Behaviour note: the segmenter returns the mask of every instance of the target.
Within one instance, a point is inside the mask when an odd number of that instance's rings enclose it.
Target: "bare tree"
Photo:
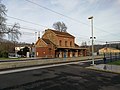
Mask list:
[[[53,28],[57,30],[57,31],[66,32],[68,31],[66,31],[67,29],[67,25],[66,27],[65,23],[61,22],[57,22],[53,24]]]
[[[19,31],[20,27],[18,23],[15,23],[11,28],[7,26],[6,22],[6,18],[4,17],[6,17],[6,13],[7,11],[5,5],[2,4],[0,0],[0,38],[3,38],[6,34],[10,36],[8,37],[12,37],[13,39],[11,40],[14,40],[19,39],[19,35],[21,35],[21,33]]]
[[[65,32],[66,32],[67,28],[65,24],[65,23],[62,22],[62,31]]]
[[[19,35],[21,35],[20,30],[19,32],[20,26],[18,23],[16,23],[10,28],[9,26],[6,33],[8,33],[8,37],[12,40],[10,41],[17,41],[15,40],[19,39]]]
[[[1,39],[4,35],[4,33],[2,33],[7,31],[6,28],[6,20],[5,16],[7,11],[5,5],[1,4],[1,0],[0,3],[0,37]]]
[[[87,42],[83,42],[82,41],[81,46],[86,47],[87,46]]]

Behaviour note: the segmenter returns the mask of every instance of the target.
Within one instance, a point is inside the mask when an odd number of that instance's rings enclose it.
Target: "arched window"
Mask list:
[[[59,43],[60,47],[62,45],[62,41],[60,39]]]
[[[72,45],[72,41],[70,41],[70,48]]]
[[[67,46],[67,41],[65,41],[65,46]]]

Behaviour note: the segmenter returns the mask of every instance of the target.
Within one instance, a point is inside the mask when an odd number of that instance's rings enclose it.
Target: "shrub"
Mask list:
[[[2,57],[2,54],[0,50],[0,57]]]
[[[4,51],[1,53],[1,57],[8,58],[8,52]]]

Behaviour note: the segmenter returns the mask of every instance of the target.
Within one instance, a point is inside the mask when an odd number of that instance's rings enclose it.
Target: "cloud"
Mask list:
[[[117,0],[117,2],[120,6],[120,0]]]
[[[99,0],[86,0],[89,4],[93,4],[97,2]]]
[[[115,37],[114,33],[112,36],[112,33],[110,36],[109,32],[116,33],[120,33],[119,29],[120,24],[119,26],[120,17],[119,19],[120,14],[119,10],[120,6],[120,0],[67,0],[33,0],[33,2],[34,2],[41,5],[58,12],[70,17],[74,18],[79,21],[82,22],[81,24],[72,20],[57,14],[30,3],[24,0],[3,0],[6,1],[5,4],[8,9],[8,15],[15,17],[21,18],[21,19],[35,23],[44,25],[49,27],[50,28],[51,28],[53,23],[58,21],[62,21],[66,24],[68,28],[67,31],[74,35],[76,38],[78,43],[82,41],[83,40],[89,40],[89,38],[91,35],[90,23],[88,19],[89,16],[93,15],[94,17],[94,26],[98,27],[99,29],[94,28],[94,35],[98,38],[95,40],[100,40],[98,39],[104,38],[104,40],[110,40],[110,37],[112,41],[112,38],[114,34],[114,38]],[[43,31],[45,28],[38,26],[18,21],[20,24],[21,25],[28,27],[35,28],[35,29]],[[9,19],[9,22],[16,22],[16,20]],[[20,39],[22,40],[26,40],[23,38],[29,38],[24,35],[25,36]],[[108,36],[109,36],[107,39],[103,37]],[[88,25],[82,24],[83,23],[85,23]],[[119,38],[117,35],[116,36],[116,38]],[[33,36],[33,40],[34,42],[34,38]],[[103,29],[105,31],[102,31]],[[101,28],[102,30],[100,30]],[[102,34],[102,37],[101,36]]]
[[[69,11],[73,10],[78,6],[81,1],[79,0],[71,0],[67,1],[63,0],[50,0],[52,5],[57,5],[67,11]]]

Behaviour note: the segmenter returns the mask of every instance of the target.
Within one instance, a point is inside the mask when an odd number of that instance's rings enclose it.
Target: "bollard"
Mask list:
[[[106,57],[103,58],[104,64],[106,64]]]
[[[119,61],[120,59],[120,52],[119,54]]]
[[[103,59],[105,65],[106,63],[106,57],[104,52],[104,58]]]
[[[115,52],[115,62],[117,60],[117,56]]]
[[[112,54],[110,52],[110,62],[112,62]]]

